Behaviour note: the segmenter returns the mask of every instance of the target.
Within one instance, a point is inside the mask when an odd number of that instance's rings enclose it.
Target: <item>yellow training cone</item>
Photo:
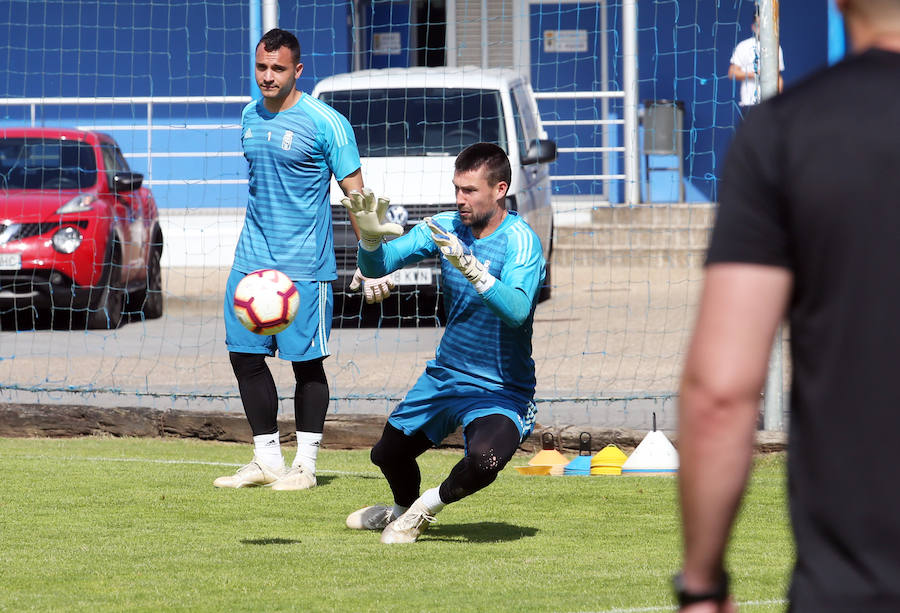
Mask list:
[[[590,475],[621,475],[622,471],[622,466],[627,459],[626,454],[613,444],[609,444],[592,458]]]
[[[554,438],[550,432],[545,432],[542,436],[542,450],[527,463],[531,466],[550,466],[550,475],[562,475],[565,467],[569,462],[568,458],[556,450]]]

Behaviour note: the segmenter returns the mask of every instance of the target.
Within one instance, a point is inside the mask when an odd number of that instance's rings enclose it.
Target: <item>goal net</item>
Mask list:
[[[472,140],[494,140],[527,153],[530,135],[556,142],[559,157],[548,165],[552,212],[534,212],[533,226],[546,223],[550,266],[549,298],[538,305],[533,329],[539,423],[649,428],[655,413],[661,428],[674,428],[678,378],[693,320],[722,154],[739,116],[733,82],[725,77],[734,44],[750,35],[754,2],[638,2],[633,30],[627,32],[629,3],[618,1],[412,0],[405,2],[318,0],[281,4],[277,23],[300,37],[304,70],[297,86],[309,94],[328,77],[368,69],[424,67],[433,73],[459,71],[466,66],[509,70],[525,78],[525,93],[501,92],[494,102],[471,94],[478,81],[444,94],[444,109],[426,107],[430,84],[408,85],[399,102],[385,89],[343,103],[335,93],[328,100],[347,111],[363,150],[364,181],[402,204],[412,220],[435,204],[427,173]],[[224,341],[223,294],[247,200],[247,168],[240,149],[240,115],[251,93],[251,40],[256,21],[247,2],[232,0],[181,1],[11,0],[0,11],[0,131],[24,126],[76,128],[104,132],[115,139],[129,167],[142,175],[159,208],[158,222],[121,210],[122,225],[137,235],[156,222],[162,234],[161,281],[163,316],[148,318],[139,306],[126,304],[122,324],[112,329],[62,324],[15,288],[66,257],[36,263],[2,258],[23,243],[8,230],[36,201],[5,184],[0,196],[0,400],[240,411],[241,405]],[[426,264],[400,278],[399,292],[383,305],[370,308],[338,281],[328,371],[334,413],[386,413],[412,386],[441,339],[443,310],[429,296],[440,280],[425,272]],[[292,412],[293,379],[289,364],[270,359],[285,411]],[[49,242],[60,225],[50,209],[34,231]],[[629,99],[629,36],[638,55]],[[336,235],[347,231],[341,208],[334,208]],[[510,124],[503,123],[510,95],[518,107]],[[353,267],[353,255],[339,249],[339,268]],[[0,169],[14,166],[0,144]],[[638,202],[628,201],[628,186],[638,185]],[[528,178],[539,165],[521,167],[521,176]],[[469,132],[451,133],[451,123]],[[639,121],[628,125],[629,110]],[[511,124],[525,136],[507,132]]]

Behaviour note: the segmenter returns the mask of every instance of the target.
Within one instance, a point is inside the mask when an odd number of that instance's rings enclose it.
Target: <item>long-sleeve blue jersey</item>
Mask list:
[[[545,263],[539,238],[523,219],[510,211],[499,227],[487,237],[476,240],[455,211],[437,214],[432,218],[443,227],[453,232],[497,280],[483,295],[445,258],[441,257],[443,298],[447,315],[446,329],[436,352],[434,363],[446,369],[462,383],[478,386],[490,391],[506,394],[515,399],[532,400],[535,388],[535,369],[532,357],[533,318],[539,291],[545,275]],[[360,247],[358,261],[362,273],[369,277],[379,277],[427,257],[440,253],[423,221],[406,234],[369,252]]]

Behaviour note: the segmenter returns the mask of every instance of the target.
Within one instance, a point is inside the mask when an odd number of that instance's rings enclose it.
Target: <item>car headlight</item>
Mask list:
[[[56,214],[60,215],[63,214],[87,211],[92,209],[92,205],[97,199],[96,195],[92,194],[79,194],[57,210]]]
[[[83,237],[81,233],[77,228],[71,226],[67,226],[60,229],[53,235],[52,240],[53,247],[59,252],[67,254],[73,253],[82,243]]]

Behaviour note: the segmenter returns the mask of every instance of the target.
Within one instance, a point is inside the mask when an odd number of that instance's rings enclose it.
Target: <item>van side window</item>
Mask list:
[[[540,138],[538,132],[536,115],[537,113],[536,109],[533,105],[533,97],[526,91],[526,87],[522,82],[512,88],[511,95],[516,101],[517,105],[520,109],[521,123],[524,132],[523,137],[525,141],[525,149],[527,150],[529,144],[533,143],[536,139]]]
[[[521,111],[520,110],[519,103],[515,94],[515,90],[510,91],[510,99],[515,125],[515,136],[519,151],[519,159],[523,159],[527,154],[527,148],[528,144],[526,140],[526,132]]]

